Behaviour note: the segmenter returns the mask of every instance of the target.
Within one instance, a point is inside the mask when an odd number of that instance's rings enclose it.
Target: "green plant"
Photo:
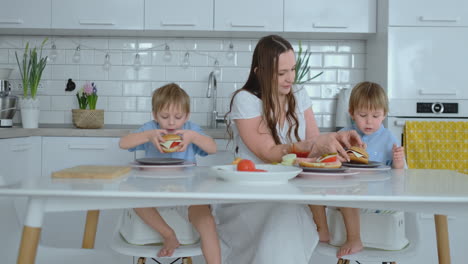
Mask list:
[[[86,82],[84,86],[77,92],[76,96],[78,100],[79,108],[82,109],[86,109],[89,104],[89,109],[94,110],[95,110],[97,101],[98,100],[97,89],[97,88],[93,81],[93,83]]]
[[[42,57],[42,51],[44,46],[47,41],[47,37],[41,44],[39,54],[36,47],[29,49],[29,43],[28,41],[24,50],[23,56],[21,64],[16,51],[15,54],[16,60],[19,68],[21,79],[22,79],[23,95],[26,98],[29,92],[32,99],[36,98],[37,91],[42,75],[47,63],[47,56]]]
[[[296,62],[296,74],[294,82],[296,84],[300,84],[305,83],[316,78],[322,74],[324,73],[322,72],[321,72],[309,78],[308,77],[310,71],[310,67],[308,66],[311,54],[309,51],[303,51],[301,41],[299,41],[299,47],[298,56]]]

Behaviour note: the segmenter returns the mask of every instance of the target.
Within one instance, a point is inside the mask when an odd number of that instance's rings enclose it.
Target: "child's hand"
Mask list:
[[[173,133],[181,136],[182,137],[182,141],[180,145],[179,145],[180,147],[178,151],[179,152],[183,152],[186,150],[190,143],[192,143],[197,136],[200,135],[196,132],[191,130],[178,130]]]
[[[159,152],[163,153],[163,151],[160,144],[161,142],[165,142],[164,138],[163,140],[163,135],[167,134],[167,132],[166,130],[158,129],[153,129],[155,130],[151,130],[149,136],[149,141],[153,143],[153,145],[157,148]]]
[[[393,156],[393,160],[394,168],[403,168],[404,166],[405,155],[404,152],[404,147],[397,147],[396,143],[395,145],[394,143],[392,148]]]

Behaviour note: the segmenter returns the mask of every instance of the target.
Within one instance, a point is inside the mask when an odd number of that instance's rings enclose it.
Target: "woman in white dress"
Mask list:
[[[310,152],[310,156],[318,156],[324,153],[337,152],[344,158],[348,158],[344,147],[362,144],[358,135],[352,132],[320,134],[311,107],[311,102],[305,90],[295,90],[293,84],[295,77],[295,56],[291,43],[279,36],[272,35],[261,38],[254,51],[250,73],[246,84],[233,95],[228,116],[233,123],[229,124],[236,146],[237,155],[244,159],[249,159],[256,163],[280,162],[283,155],[289,153],[294,149]],[[318,242],[318,235],[308,206],[284,203],[221,204],[216,211],[219,233],[223,246],[223,259],[225,264],[241,263],[246,264],[279,264],[290,263],[305,264],[309,263],[313,251]]]

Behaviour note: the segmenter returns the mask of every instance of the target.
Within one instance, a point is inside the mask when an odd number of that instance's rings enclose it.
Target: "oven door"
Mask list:
[[[400,145],[402,145],[403,139],[403,133],[406,120],[407,121],[438,121],[442,122],[447,121],[463,121],[468,122],[468,118],[447,118],[449,117],[441,118],[430,118],[404,117],[388,117],[387,123],[388,125],[387,127],[392,133],[399,141]]]

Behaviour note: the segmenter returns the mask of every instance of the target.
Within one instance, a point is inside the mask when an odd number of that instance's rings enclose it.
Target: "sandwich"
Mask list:
[[[318,168],[340,168],[342,164],[338,158],[336,153],[328,153],[330,154],[325,154],[315,160],[310,158],[296,159],[298,163],[301,167]]]
[[[368,164],[369,160],[369,156],[366,150],[362,148],[355,146],[353,146],[347,150],[347,153],[350,158],[350,162],[352,163],[361,164]]]
[[[168,153],[174,152],[178,150],[181,147],[179,146],[182,141],[182,139],[179,135],[173,134],[167,134],[163,136],[164,142],[160,142],[160,145],[163,151],[163,152]]]

